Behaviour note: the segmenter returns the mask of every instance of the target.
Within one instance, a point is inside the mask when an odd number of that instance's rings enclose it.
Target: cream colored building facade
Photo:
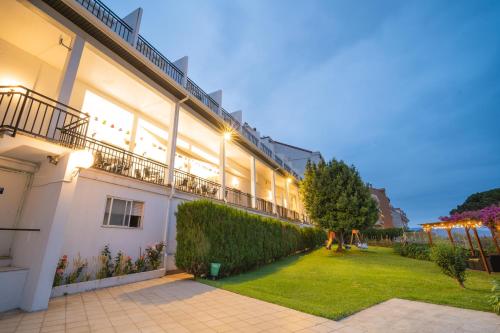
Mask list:
[[[0,311],[18,307],[29,311],[42,309],[47,306],[57,262],[61,256],[94,258],[106,243],[115,252],[120,250],[135,258],[150,243],[164,241],[167,245],[164,270],[175,269],[175,214],[177,205],[185,201],[208,199],[256,214],[275,217],[304,226],[308,224],[298,193],[299,173],[283,154],[274,151],[274,146],[243,121],[241,112],[228,112],[222,106],[222,90],[206,94],[188,75],[188,57],[171,61],[139,34],[143,9],[136,9],[122,19],[98,0],[5,0],[0,2],[0,212]]]

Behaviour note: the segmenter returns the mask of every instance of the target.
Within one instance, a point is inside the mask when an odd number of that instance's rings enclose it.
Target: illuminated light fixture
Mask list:
[[[230,141],[232,136],[232,133],[229,131],[225,131],[227,132],[224,132],[223,136],[225,141]]]
[[[1,77],[0,80],[0,86],[18,86],[22,84],[17,80],[10,77]]]
[[[292,182],[292,178],[290,177],[288,177],[287,180],[288,183],[291,183]]]
[[[94,163],[94,157],[92,153],[88,151],[84,150],[83,150],[72,153],[72,157],[74,165],[75,168],[86,169],[91,167]]]
[[[238,179],[239,178],[233,177],[232,182],[232,186],[237,188],[238,187],[240,183]]]

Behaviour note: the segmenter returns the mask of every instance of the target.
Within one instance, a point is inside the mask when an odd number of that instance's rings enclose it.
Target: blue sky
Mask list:
[[[243,110],[244,119],[265,135],[271,135],[274,139],[321,152],[326,159],[334,157],[356,165],[365,181],[377,187],[385,187],[394,205],[405,209],[413,225],[444,215],[472,193],[500,186],[500,1],[317,1],[263,0],[143,1],[104,0],[114,11],[123,16],[140,5],[144,10],[141,33],[172,61],[187,54],[190,58],[190,77],[208,92],[223,88],[223,105],[228,111]]]

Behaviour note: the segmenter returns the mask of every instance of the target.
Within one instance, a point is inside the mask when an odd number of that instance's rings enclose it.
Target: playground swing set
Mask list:
[[[364,250],[368,249],[368,245],[366,242],[362,242],[362,236],[359,230],[355,229],[354,228],[351,232],[350,244],[345,246],[346,249],[350,249],[353,245],[353,241],[355,241],[354,245],[360,249]],[[336,233],[335,232],[330,230],[328,233],[328,239],[326,245],[326,250],[330,250],[334,241],[336,237]]]

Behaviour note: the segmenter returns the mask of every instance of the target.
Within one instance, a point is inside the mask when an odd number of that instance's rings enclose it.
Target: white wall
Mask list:
[[[134,259],[138,257],[140,248],[143,252],[146,246],[155,242],[162,241],[168,196],[167,189],[135,180],[130,180],[110,175],[94,170],[86,170],[79,176],[71,208],[71,213],[64,232],[64,240],[60,255],[68,255],[70,265],[74,257],[80,254],[83,259],[90,259],[97,256],[102,248],[108,243],[114,256],[119,249]],[[142,227],[138,229],[133,228],[107,227],[102,226],[107,195],[120,198],[144,202]]]

